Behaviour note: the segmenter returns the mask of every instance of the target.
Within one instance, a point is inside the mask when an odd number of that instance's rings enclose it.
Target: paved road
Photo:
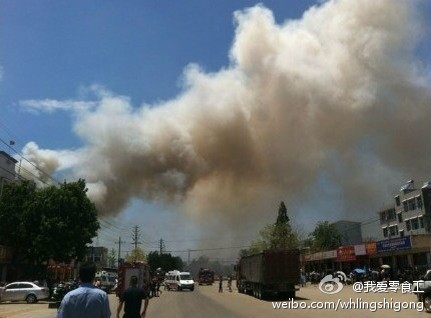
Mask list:
[[[253,317],[309,317],[315,318],[317,314],[319,318],[338,317],[360,318],[367,317],[380,317],[384,318],[405,317],[413,318],[418,317],[427,318],[429,314],[412,309],[403,309],[396,313],[393,309],[383,309],[372,312],[367,309],[341,309],[337,311],[328,309],[315,310],[309,309],[273,309],[273,301],[262,301],[247,295],[240,294],[235,290],[231,293],[225,291],[218,294],[218,286],[197,286],[194,292],[185,291],[181,292],[171,291],[164,291],[161,296],[151,299],[147,318],[158,317],[187,318],[202,317],[206,318]],[[411,294],[403,294],[399,292],[358,294],[354,292],[350,286],[345,287],[341,292],[335,295],[327,295],[323,293],[315,286],[308,286],[301,289],[297,294],[296,302],[304,302],[308,307],[313,301],[328,302],[337,302],[339,298],[344,301],[360,299],[367,302],[382,301],[385,297],[388,302],[391,298],[395,302],[413,302],[417,299]],[[55,318],[56,309],[48,309],[47,302],[42,302],[32,305],[24,303],[0,303],[0,318]],[[118,301],[115,295],[110,295],[110,301],[112,317],[115,317]]]

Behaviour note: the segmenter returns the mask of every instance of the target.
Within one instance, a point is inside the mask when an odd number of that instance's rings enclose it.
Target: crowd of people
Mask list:
[[[348,284],[360,281],[372,281],[376,282],[383,281],[393,281],[406,282],[414,283],[412,282],[418,280],[426,273],[416,268],[407,268],[394,270],[384,264],[381,268],[372,268],[364,269],[358,268],[346,273],[346,279],[345,283]],[[301,276],[300,280],[303,287],[308,281],[312,284],[318,284],[321,280],[323,278],[328,275],[337,276],[337,271],[313,271],[311,272],[301,272]]]

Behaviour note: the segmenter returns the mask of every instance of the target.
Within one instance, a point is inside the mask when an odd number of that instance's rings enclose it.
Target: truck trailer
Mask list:
[[[239,292],[249,294],[261,299],[271,296],[281,295],[290,298],[294,298],[300,282],[300,255],[298,249],[270,249],[257,254],[249,255],[241,258],[236,266],[237,276],[237,287]]]

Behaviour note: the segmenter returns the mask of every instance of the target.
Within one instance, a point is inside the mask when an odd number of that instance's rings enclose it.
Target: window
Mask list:
[[[400,237],[403,238],[404,236],[404,230],[400,230],[399,233],[400,233]]]
[[[20,288],[33,288],[33,286],[31,284],[21,283],[19,287]]]
[[[408,210],[408,206],[407,201],[403,201],[403,204],[404,212],[407,212]]]
[[[411,224],[412,230],[417,230],[419,227],[419,223],[418,218],[413,218],[415,219],[411,219]]]
[[[388,237],[388,230],[389,229],[385,228],[383,230],[383,235],[384,237]]]
[[[393,236],[398,235],[398,226],[396,225],[394,226],[389,227],[389,232],[390,236]]]
[[[419,217],[419,222],[420,228],[424,228],[424,222],[423,217]]]
[[[411,224],[410,220],[408,220],[405,222],[407,231],[410,231],[411,229]]]
[[[413,198],[407,201],[408,205],[408,210],[415,210],[416,208],[416,202],[415,198]]]
[[[400,206],[400,197],[398,196],[395,197],[396,205],[396,206]]]
[[[398,218],[398,221],[399,223],[403,222],[402,215],[403,214],[399,213],[397,214]]]
[[[417,207],[420,209],[422,209],[423,205],[422,202],[422,198],[423,197],[420,196],[416,197],[417,201]]]
[[[15,283],[16,284],[12,284],[7,287],[7,289],[18,289],[19,288],[19,284]]]

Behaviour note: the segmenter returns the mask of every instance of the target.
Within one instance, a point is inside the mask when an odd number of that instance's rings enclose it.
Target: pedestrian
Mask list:
[[[137,284],[138,280],[137,276],[131,276],[130,283],[131,287],[127,288],[119,297],[119,304],[117,310],[117,318],[120,318],[120,314],[124,303],[124,313],[123,318],[144,318],[148,307],[149,300],[149,296],[147,292],[142,288],[138,288]],[[141,313],[142,301],[144,298],[144,307]]]
[[[230,274],[228,277],[228,288],[229,292],[232,292],[232,278]]]
[[[300,277],[300,279],[301,287],[305,287],[306,285],[306,277],[303,272],[301,272]]]
[[[102,318],[109,318],[111,315],[107,293],[96,287],[93,284],[96,272],[96,265],[91,262],[82,263],[79,269],[79,276],[81,283],[78,288],[67,293],[64,297],[61,303],[57,314],[57,318],[73,318],[77,317],[84,318],[91,318],[95,317]]]
[[[223,277],[221,274],[219,277],[219,292],[223,292],[222,284],[223,278]]]

